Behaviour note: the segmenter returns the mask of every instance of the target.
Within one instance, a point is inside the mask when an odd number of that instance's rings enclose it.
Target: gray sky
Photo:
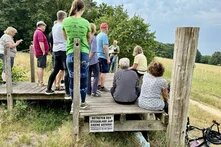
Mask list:
[[[151,31],[156,31],[156,37],[158,41],[166,43],[174,43],[175,37],[175,33],[176,27],[188,26],[195,27],[200,27],[200,32],[199,43],[198,47],[200,51],[203,55],[210,55],[216,51],[221,51],[221,0],[94,0],[99,4],[104,2],[111,5],[118,5],[123,4],[125,9],[127,10],[129,15],[132,16],[135,14],[141,16],[147,22],[151,25]]]

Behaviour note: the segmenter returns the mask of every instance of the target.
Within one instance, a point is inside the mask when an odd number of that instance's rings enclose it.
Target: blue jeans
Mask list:
[[[86,98],[87,86],[88,69],[89,65],[89,55],[86,53],[81,53],[80,56],[81,63],[80,70],[80,89],[81,99],[81,103],[84,103]],[[69,84],[70,94],[73,100],[73,85],[74,87],[73,83],[74,73],[73,66],[74,56],[73,54],[69,54],[68,56],[67,54],[67,58],[66,60],[68,71],[70,79],[69,80]]]

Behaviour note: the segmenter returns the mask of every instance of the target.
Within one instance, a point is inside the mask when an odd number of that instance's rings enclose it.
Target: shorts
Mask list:
[[[46,68],[46,65],[47,59],[46,55],[42,55],[42,56],[37,57],[37,67],[40,68]]]
[[[108,73],[109,71],[109,66],[107,62],[107,59],[101,58],[97,59],[99,60],[99,65],[101,74],[102,73]]]

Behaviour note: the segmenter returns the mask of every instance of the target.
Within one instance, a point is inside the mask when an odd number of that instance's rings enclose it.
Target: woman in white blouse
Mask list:
[[[143,83],[141,89],[141,93],[138,99],[138,103],[139,107],[150,110],[164,110],[167,114],[168,112],[168,84],[166,80],[162,77],[164,73],[164,68],[162,64],[158,62],[153,62],[149,65],[148,70],[149,71],[145,73],[143,79]]]

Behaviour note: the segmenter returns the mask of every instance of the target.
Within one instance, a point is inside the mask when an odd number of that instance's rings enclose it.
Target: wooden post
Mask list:
[[[80,39],[76,39],[75,37],[74,42],[74,69],[74,77],[73,97],[73,129],[73,136],[74,142],[78,141],[79,137],[79,115],[80,99],[81,95],[80,94],[80,63],[81,65],[80,58]]]
[[[168,146],[171,147],[184,147],[185,145],[185,131],[186,127],[187,119],[188,108],[192,82],[192,78],[195,60],[198,42],[199,30],[199,28],[195,27],[183,27],[181,28],[177,28],[176,33],[176,40],[174,50],[173,67],[171,88],[169,108],[169,115],[168,138]]]
[[[4,49],[5,57],[5,68],[6,80],[6,84],[7,100],[7,106],[8,110],[12,110],[13,109],[13,105],[12,92],[13,92],[12,85],[12,76],[11,65],[10,52],[10,48],[9,48],[5,46],[5,51]]]
[[[35,71],[34,58],[34,54],[33,45],[30,45],[29,49],[30,51],[29,50],[30,56],[30,62],[31,76],[31,82],[34,83],[35,81]]]

